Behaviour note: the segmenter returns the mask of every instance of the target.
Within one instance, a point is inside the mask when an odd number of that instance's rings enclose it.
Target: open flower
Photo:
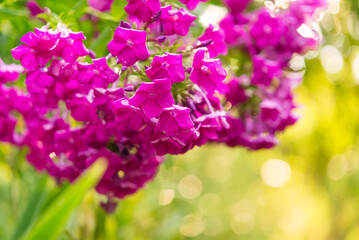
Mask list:
[[[147,68],[145,72],[148,77],[152,80],[158,79],[169,78],[173,84],[174,83],[175,83],[183,81],[185,79],[185,75],[182,63],[182,55],[180,54],[174,54],[166,53],[162,55],[156,55],[153,60],[149,68]]]
[[[217,85],[221,82],[226,78],[227,74],[224,68],[222,67],[220,59],[211,59],[205,58],[206,50],[202,48],[197,51],[194,57],[193,63],[193,67],[189,79],[201,87],[209,94],[213,93],[217,87]]]
[[[165,108],[170,107],[175,103],[173,97],[171,93],[171,81],[168,79],[159,79],[149,83],[147,82],[142,83],[134,96],[130,100],[131,104],[137,107],[141,107],[145,115],[149,118],[157,117],[163,110]]]
[[[147,59],[150,55],[147,49],[146,44],[146,39],[147,33],[144,31],[129,29],[121,27],[117,27],[116,32],[115,30],[114,38],[109,42],[108,47],[109,52],[114,56],[118,57],[118,62],[126,66],[131,66],[138,61]]]

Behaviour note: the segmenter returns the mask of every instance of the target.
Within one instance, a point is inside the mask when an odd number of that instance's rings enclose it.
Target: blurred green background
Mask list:
[[[219,145],[210,145],[195,149],[184,155],[171,157],[163,164],[155,180],[134,195],[120,201],[115,214],[107,215],[98,204],[104,199],[92,190],[86,191],[93,182],[90,177],[74,186],[58,186],[44,174],[37,173],[24,160],[25,150],[19,151],[6,144],[0,144],[0,239],[19,239],[20,234],[33,230],[36,223],[38,232],[56,231],[55,239],[204,239],[268,239],[359,240],[359,67],[359,5],[357,0],[329,0],[329,6],[321,21],[324,40],[321,50],[308,53],[305,58],[306,70],[303,84],[296,90],[296,99],[301,105],[297,112],[303,116],[297,124],[280,135],[280,145],[271,150],[251,151]],[[89,20],[78,21],[85,11],[100,18],[95,28],[101,32],[98,40],[88,39],[86,44],[96,52],[106,52],[106,45],[123,14],[124,0],[117,0],[110,14],[94,12],[86,7],[86,1],[64,0],[60,1],[40,0],[41,6],[47,6],[62,17],[74,31],[84,31],[86,35],[92,35],[94,31]],[[18,45],[21,35],[42,24],[37,18],[29,21],[28,12],[24,7],[25,1],[8,0],[0,2],[0,57],[7,63],[13,62],[8,50]],[[199,11],[206,9],[205,3]],[[39,218],[44,224],[38,224]]]

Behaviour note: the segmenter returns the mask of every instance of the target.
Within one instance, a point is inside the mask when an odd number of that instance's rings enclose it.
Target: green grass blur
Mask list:
[[[15,239],[33,230],[37,220],[46,215],[52,215],[53,219],[43,227],[50,231],[56,228],[56,215],[51,205],[62,200],[74,200],[82,196],[81,204],[73,204],[73,211],[55,239],[119,239],[123,240],[162,239],[215,239],[322,240],[359,240],[359,50],[359,4],[355,1],[341,1],[332,0],[329,8],[322,20],[322,30],[325,38],[322,50],[310,53],[306,58],[306,71],[303,84],[296,90],[296,100],[302,105],[297,111],[302,117],[295,126],[288,128],[280,137],[280,145],[271,150],[250,151],[243,149],[211,144],[191,151],[184,155],[171,157],[163,164],[156,178],[136,194],[120,201],[115,214],[107,215],[98,205],[103,198],[91,190],[80,196],[77,190],[84,189],[85,184],[73,186],[66,185],[59,187],[44,174],[37,173],[25,160],[26,149],[20,151],[6,144],[0,144],[0,239]],[[41,26],[41,22],[35,19],[29,20],[24,5],[25,1],[5,0],[0,5],[0,57],[7,63],[13,62],[8,50],[18,45],[20,36],[36,26]],[[40,0],[42,6],[49,6],[56,13],[67,11],[64,17],[71,23],[74,30],[82,30],[90,36],[93,30],[89,23],[76,21],[86,10],[86,1],[64,0],[60,1]],[[105,29],[100,36],[101,41],[87,41],[97,53],[105,51],[106,46],[100,43],[109,39],[121,16],[123,0],[115,1],[115,7],[109,15],[100,15],[98,29]]]

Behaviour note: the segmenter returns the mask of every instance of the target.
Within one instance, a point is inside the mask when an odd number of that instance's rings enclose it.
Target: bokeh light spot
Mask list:
[[[180,181],[178,185],[178,189],[180,193],[184,198],[191,199],[197,198],[201,193],[202,191],[202,184],[201,180],[197,177],[192,175],[188,175],[188,176],[183,177]]]
[[[338,180],[345,176],[347,172],[348,168],[348,165],[346,157],[343,155],[340,154],[333,156],[330,160],[327,167],[327,173],[330,179],[334,180]]]
[[[199,205],[199,209],[202,214],[206,216],[211,216],[215,215],[220,211],[221,207],[222,201],[221,197],[217,194],[213,193],[207,193],[200,198]]]
[[[219,235],[223,230],[223,224],[220,218],[216,217],[211,217],[206,220],[206,226],[204,231],[204,235],[207,236],[211,236],[211,237]]]
[[[356,54],[352,63],[352,72],[354,80],[358,85],[359,83],[359,52],[357,53]]]
[[[341,53],[338,49],[333,46],[329,45],[328,45],[324,47],[323,47],[320,52],[320,59],[323,67],[326,72],[332,74],[338,73],[342,70],[344,63],[343,57]]]
[[[165,189],[161,190],[159,198],[159,205],[166,205],[170,204],[173,200],[175,196],[175,191],[172,189]]]
[[[233,231],[234,232],[239,235],[245,234],[250,232],[253,228],[255,224],[255,223],[254,219],[252,215],[248,213],[243,212],[238,214],[237,214],[233,219],[231,223],[231,227]]]
[[[269,185],[269,186],[278,188],[283,186],[289,181],[291,174],[291,170],[290,165],[286,162],[281,160],[273,159],[266,162],[265,162],[261,169],[261,176],[265,184]]]
[[[190,237],[194,237],[202,233],[205,227],[205,225],[202,220],[198,215],[194,214],[193,215],[189,215],[184,218],[183,223],[180,228],[180,233],[185,236]]]

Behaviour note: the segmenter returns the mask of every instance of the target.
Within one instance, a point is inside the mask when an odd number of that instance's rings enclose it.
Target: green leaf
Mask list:
[[[11,8],[4,7],[0,7],[0,11],[1,19],[4,19],[8,17],[28,17],[28,12],[27,12],[23,10],[19,10]]]
[[[29,234],[26,240],[35,240],[44,239],[48,240],[55,239],[63,231],[70,216],[73,211],[81,202],[88,190],[94,186],[98,181],[103,174],[106,168],[106,161],[99,159],[70,187],[68,188],[57,198],[54,201],[49,207],[47,211],[42,215],[35,226]]]
[[[97,10],[90,7],[86,7],[88,8],[85,8],[85,12],[89,14],[99,18],[99,19],[111,22],[114,22],[119,24],[120,22],[120,20],[117,20],[113,18],[110,14],[103,12],[101,12]]]
[[[46,185],[48,181],[48,177],[47,175],[43,175],[32,194],[23,213],[22,214],[20,222],[18,223],[14,232],[11,239],[15,240],[20,239],[21,236],[28,230],[31,225],[33,225],[36,218],[39,214],[44,205],[46,197],[47,197],[48,193],[45,188]]]

